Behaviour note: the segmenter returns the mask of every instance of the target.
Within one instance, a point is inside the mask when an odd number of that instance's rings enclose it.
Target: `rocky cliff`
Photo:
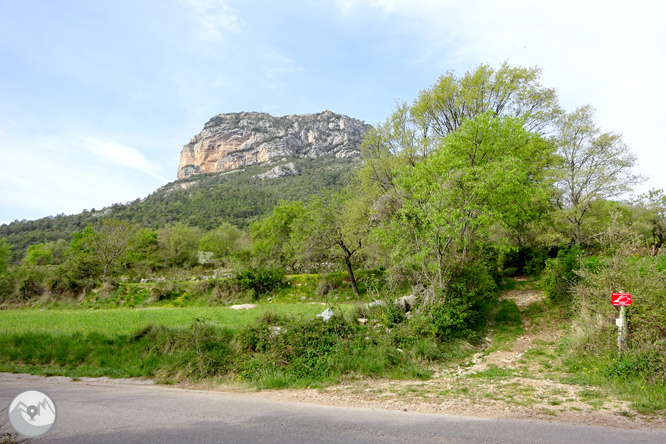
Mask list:
[[[182,180],[196,174],[228,171],[243,167],[265,162],[272,163],[285,163],[294,158],[332,156],[342,160],[360,156],[360,145],[370,126],[359,120],[327,111],[317,114],[297,115],[277,117],[264,113],[250,112],[221,114],[210,119],[199,134],[193,137],[189,143],[182,148],[177,177]],[[266,177],[279,177],[284,174],[294,174],[293,163],[277,170]]]

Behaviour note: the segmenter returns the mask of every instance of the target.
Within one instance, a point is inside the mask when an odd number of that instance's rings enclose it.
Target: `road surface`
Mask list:
[[[260,397],[216,392],[186,390],[161,386],[147,386],[74,382],[56,382],[45,378],[25,379],[4,374],[0,381],[0,408],[6,407],[13,396],[26,389],[41,390],[50,395],[56,403],[58,416],[53,429],[34,443],[65,444],[182,443],[332,443],[395,443],[536,444],[591,443],[606,444],[629,443],[666,444],[666,431],[635,431],[524,420],[495,420],[367,409],[356,409],[267,400]]]

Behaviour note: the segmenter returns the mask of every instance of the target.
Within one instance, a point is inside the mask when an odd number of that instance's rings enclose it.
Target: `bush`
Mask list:
[[[497,263],[501,269],[515,269],[512,274],[517,275],[526,274],[533,277],[539,275],[544,269],[547,256],[545,252],[529,247],[514,247],[502,250],[497,259]]]
[[[231,330],[224,328],[216,328],[204,319],[195,319],[187,330],[178,335],[175,341],[175,350],[180,352],[175,363],[176,372],[186,377],[203,378],[211,376],[222,375],[228,373],[235,358],[231,345],[233,334]]]
[[[258,269],[249,269],[238,273],[235,278],[242,291],[243,290],[251,290],[257,296],[276,290],[282,287],[284,282],[285,272],[283,269],[273,268],[260,268]]]
[[[578,280],[578,276],[576,273],[580,268],[580,258],[582,253],[579,247],[575,245],[559,250],[556,258],[546,260],[546,264],[542,281],[542,288],[551,302],[558,304],[566,304],[571,302],[572,298],[571,288]]]
[[[328,274],[324,276],[323,275],[317,287],[315,293],[319,297],[323,297],[327,295],[331,292],[339,288],[340,284],[339,280],[337,279],[335,274]]]
[[[150,290],[151,296],[151,300],[154,301],[169,300],[177,297],[183,294],[184,290],[178,286],[175,282],[169,281],[167,282],[158,282],[153,285]]]
[[[414,318],[412,324],[416,332],[423,336],[433,336],[443,341],[455,339],[477,340],[486,327],[492,304],[496,302],[499,292],[498,287],[484,262],[478,262],[467,267],[452,276],[448,287],[444,292],[436,296],[433,302],[425,305],[419,310],[419,314]]]
[[[40,296],[44,293],[45,289],[43,285],[44,278],[44,274],[40,269],[33,267],[16,267],[12,269],[12,277],[16,283],[16,296],[22,301],[27,301],[36,297]]]
[[[618,309],[610,304],[611,292],[627,292],[633,294],[633,305],[627,309],[628,342],[622,359],[603,370],[610,375],[626,377],[638,375],[652,381],[666,381],[666,297],[666,272],[659,270],[660,258],[648,257],[634,257],[634,247],[627,246],[622,249],[618,248],[612,256],[599,258],[593,263],[593,267],[583,267],[579,272],[579,279],[572,288],[576,316],[574,320],[574,332],[569,341],[572,351],[577,354],[600,353],[612,355],[617,353],[615,318],[618,316]]]

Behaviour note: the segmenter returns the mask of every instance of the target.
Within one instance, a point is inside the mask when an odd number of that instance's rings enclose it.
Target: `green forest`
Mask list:
[[[93,297],[102,304],[102,295],[128,294],[146,285],[153,301],[173,301],[186,295],[205,305],[274,299],[309,275],[317,276],[315,295],[335,309],[334,294],[357,304],[354,314],[324,324],[267,314],[248,330],[222,333],[227,339],[200,370],[202,374],[253,374],[256,381],[266,381],[266,363],[284,378],[307,382],[349,372],[427,377],[427,362],[450,358],[460,351],[460,341],[478,345],[500,307],[499,296],[509,277],[524,276],[534,279],[572,326],[565,344],[572,356],[611,354],[619,359],[603,368],[613,377],[638,378],[657,388],[666,382],[666,259],[662,252],[666,226],[666,196],[662,189],[632,195],[632,188],[644,179],[632,171],[637,161],[621,135],[597,127],[593,105],[561,109],[555,89],[541,85],[541,69],[503,65],[495,68],[484,64],[461,75],[448,71],[411,102],[399,103],[387,119],[371,130],[361,146],[361,162],[346,165],[332,160],[300,161],[300,176],[264,181],[254,178],[261,166],[238,174],[204,175],[171,184],[143,200],[100,210],[0,226],[0,305],[4,308],[85,303]],[[634,303],[627,320],[631,335],[622,356],[617,356],[616,309],[609,303],[611,292],[633,293]],[[346,351],[359,362],[329,367],[331,354]],[[387,330],[375,330],[372,351],[366,327],[355,319],[375,320]],[[293,350],[309,340],[318,354],[303,355]],[[258,357],[233,364],[227,356],[241,352]],[[274,334],[281,325],[293,334],[279,343]],[[386,365],[377,371],[362,356],[372,356]],[[409,296],[408,308],[398,309],[393,299]],[[388,345],[408,354],[410,359],[395,358]],[[143,333],[163,341],[163,330]],[[368,308],[367,301],[384,300]]]

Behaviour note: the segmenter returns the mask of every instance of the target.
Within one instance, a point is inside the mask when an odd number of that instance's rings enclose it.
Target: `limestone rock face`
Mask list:
[[[243,167],[266,162],[274,163],[296,158],[331,156],[340,159],[351,159],[360,155],[360,145],[370,126],[359,120],[327,111],[318,114],[296,115],[280,117],[275,117],[265,113],[249,112],[221,114],[210,119],[199,134],[193,137],[189,143],[183,147],[177,174],[178,179],[185,179],[197,174],[229,171]],[[291,165],[268,174],[266,178],[297,174],[296,168]]]
[[[262,174],[256,175],[261,179],[272,179],[296,175],[298,174],[298,169],[293,162],[289,162],[289,163],[277,166]]]

